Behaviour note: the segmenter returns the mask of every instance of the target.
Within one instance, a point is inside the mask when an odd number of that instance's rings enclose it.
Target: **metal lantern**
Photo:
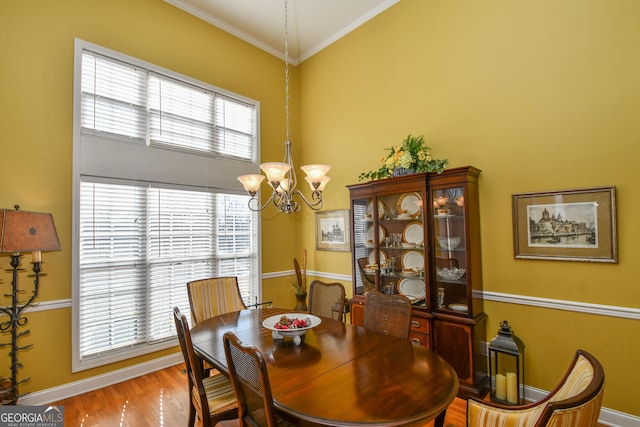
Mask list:
[[[506,320],[501,323],[497,334],[490,342],[488,347],[489,355],[489,375],[491,383],[491,400],[511,405],[518,405],[524,403],[524,344],[513,332]]]

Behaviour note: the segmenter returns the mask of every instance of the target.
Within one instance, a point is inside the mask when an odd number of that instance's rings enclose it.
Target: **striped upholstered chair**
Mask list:
[[[218,277],[192,281],[187,283],[188,295],[192,318],[195,324],[199,323],[205,320],[218,315],[242,310],[247,308],[241,297],[238,285],[237,277]]]
[[[560,384],[544,398],[537,402],[521,406],[508,406],[484,401],[471,397],[467,403],[467,426],[472,427],[481,426],[485,427],[496,426],[503,427],[552,426],[591,427],[596,426],[601,408],[604,386],[604,370],[595,357],[583,350],[577,350],[571,365]]]

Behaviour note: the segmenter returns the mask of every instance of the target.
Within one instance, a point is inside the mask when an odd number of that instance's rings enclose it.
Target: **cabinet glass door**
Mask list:
[[[426,263],[424,247],[426,233],[424,224],[423,203],[424,196],[421,191],[408,191],[401,193],[381,196],[377,198],[379,206],[384,210],[384,215],[379,214],[380,233],[379,264],[380,268],[379,277],[379,290],[388,294],[401,294],[407,297],[414,305],[426,307],[427,288],[425,278],[425,269]]]
[[[465,315],[469,314],[467,284],[467,251],[464,197],[463,187],[440,188],[432,191],[433,211],[434,250],[435,256],[435,295],[434,308],[438,311],[461,314]]]
[[[376,289],[377,280],[376,275],[379,270],[379,264],[376,260],[376,254],[378,250],[380,239],[384,238],[379,229],[377,218],[379,214],[375,206],[375,198],[352,199],[353,225],[353,232],[354,240],[353,245],[355,265],[353,270],[359,272],[355,276],[356,283],[355,292],[356,295],[363,295],[371,290]]]

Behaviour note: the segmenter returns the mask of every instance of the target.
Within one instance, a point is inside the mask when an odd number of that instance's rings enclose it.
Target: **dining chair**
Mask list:
[[[345,301],[345,289],[343,285],[337,282],[333,283],[327,283],[317,280],[311,282],[309,290],[308,312],[314,315],[332,318],[341,321],[343,316]]]
[[[230,312],[243,310],[247,308],[240,294],[237,277],[217,277],[191,281],[187,283],[187,287],[189,302],[191,310],[192,319],[195,324],[212,317]]]
[[[206,427],[214,426],[218,421],[237,418],[238,414],[238,407],[233,387],[229,378],[220,373],[209,376],[203,377],[203,368],[200,360],[194,353],[188,322],[186,318],[180,311],[178,307],[173,308],[174,319],[187,373],[190,398],[190,404],[188,426],[193,427],[197,416],[200,420],[199,426]]]
[[[467,427],[484,426],[532,426],[536,427],[549,426],[595,427],[597,423],[602,403],[604,388],[604,369],[597,359],[589,353],[583,350],[577,350],[569,367],[559,384],[546,396],[537,402],[525,405],[513,406],[501,405],[494,402],[486,401],[470,396],[467,403]]]
[[[375,284],[368,276],[365,271],[365,267],[369,261],[368,262],[368,258],[359,258],[357,261],[361,279],[364,289],[365,293],[371,290],[375,289]]]
[[[403,295],[389,295],[376,291],[366,294],[364,320],[364,328],[406,339],[408,339],[411,327],[412,306],[410,300]]]
[[[223,427],[249,426],[266,427],[295,425],[276,415],[266,364],[261,352],[255,346],[244,345],[234,333],[229,331],[225,333],[223,337],[224,349],[231,380],[238,404],[238,418],[219,422],[216,426]]]

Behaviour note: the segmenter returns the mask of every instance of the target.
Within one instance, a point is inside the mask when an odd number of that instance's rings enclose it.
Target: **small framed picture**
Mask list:
[[[514,258],[617,263],[616,211],[615,204],[615,186],[608,187],[516,194],[512,196],[514,245]]]
[[[316,212],[315,216],[316,222],[316,250],[341,251],[350,252],[350,238],[349,215],[349,210],[336,210],[332,211],[326,211]]]

